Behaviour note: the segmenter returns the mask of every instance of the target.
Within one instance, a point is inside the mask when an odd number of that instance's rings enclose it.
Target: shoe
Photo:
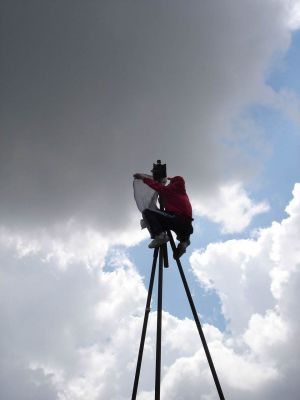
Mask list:
[[[173,257],[175,260],[180,258],[186,251],[187,246],[188,248],[189,243],[187,242],[180,242],[177,247],[174,253]]]
[[[165,243],[167,243],[169,239],[166,233],[164,232],[162,232],[153,239],[148,246],[150,248],[155,248],[160,246]]]
[[[143,219],[141,219],[140,222],[141,229],[145,229],[147,226],[146,221]]]

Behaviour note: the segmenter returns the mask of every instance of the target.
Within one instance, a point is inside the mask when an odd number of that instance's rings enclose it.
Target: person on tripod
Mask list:
[[[174,254],[174,259],[179,258],[186,252],[186,248],[190,245],[190,236],[193,232],[192,221],[193,221],[191,204],[185,188],[185,182],[182,176],[177,176],[168,179],[170,184],[165,185],[162,183],[150,178],[149,175],[138,173],[133,175],[135,179],[141,179],[147,185],[158,193],[163,204],[164,210],[158,210],[147,208],[142,211],[143,218],[151,235],[152,240],[148,247],[151,248],[156,248],[167,242],[169,239],[165,230],[171,230],[175,232],[179,243]]]

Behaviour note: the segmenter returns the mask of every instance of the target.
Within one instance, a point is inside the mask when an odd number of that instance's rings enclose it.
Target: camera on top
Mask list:
[[[153,178],[154,180],[159,182],[163,180],[163,179],[167,177],[166,164],[161,164],[161,160],[157,160],[157,164],[153,163],[153,168],[151,172],[152,172]]]

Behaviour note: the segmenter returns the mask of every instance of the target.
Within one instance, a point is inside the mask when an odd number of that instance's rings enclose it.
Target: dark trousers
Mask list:
[[[185,217],[172,213],[165,211],[153,210],[149,209],[145,209],[142,214],[152,238],[167,230],[171,230],[175,232],[179,241],[189,242],[189,238],[193,231],[191,220]]]

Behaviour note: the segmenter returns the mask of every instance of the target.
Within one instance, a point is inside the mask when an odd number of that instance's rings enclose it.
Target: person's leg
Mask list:
[[[165,231],[171,227],[171,223],[173,216],[165,212],[157,210],[145,209],[143,212],[143,218],[147,225],[150,235],[153,240],[148,246],[150,248],[154,248],[166,243],[169,239]]]
[[[173,229],[177,235],[177,241],[178,239],[179,243],[177,246],[176,250],[173,255],[174,259],[178,259],[185,253],[187,248],[190,244],[190,236],[193,232],[193,228],[191,223],[192,222],[183,217],[178,217],[179,219],[177,222],[177,229]]]
[[[142,214],[145,221],[149,230],[151,238],[155,237],[166,230],[167,229],[172,229],[169,227],[173,224],[172,223],[173,216],[166,213],[162,211],[157,210],[145,209]]]
[[[148,247],[152,247],[151,248],[166,242],[168,239],[165,235],[165,230],[172,230],[177,234],[177,238],[180,242],[177,249],[177,254],[176,258],[181,256],[186,250],[186,249],[190,243],[189,237],[193,230],[190,219],[189,220],[184,217],[162,211],[157,210],[145,209],[143,212],[143,218],[147,224],[148,229],[153,240]]]

